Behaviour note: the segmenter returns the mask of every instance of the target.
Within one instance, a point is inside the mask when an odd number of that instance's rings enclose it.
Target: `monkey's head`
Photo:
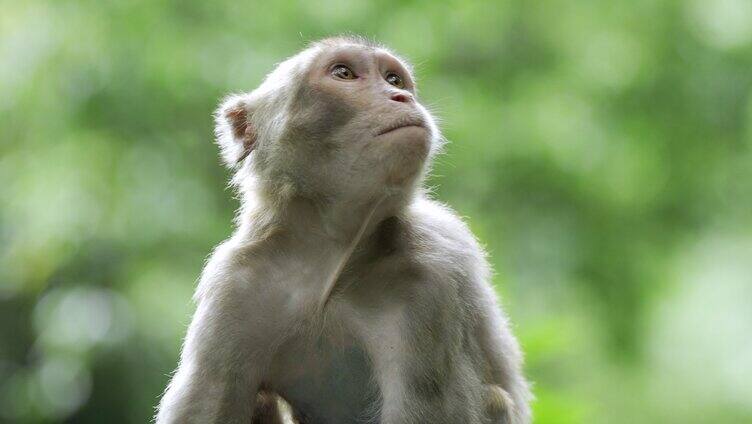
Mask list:
[[[428,160],[439,147],[440,136],[433,118],[417,100],[414,80],[406,63],[384,48],[354,38],[332,38],[320,41],[279,65],[255,91],[245,94],[231,96],[224,101],[216,113],[218,143],[226,163],[237,170],[234,182],[242,186],[249,181],[276,192],[283,191],[338,201],[363,201],[390,194],[410,193],[421,180]]]

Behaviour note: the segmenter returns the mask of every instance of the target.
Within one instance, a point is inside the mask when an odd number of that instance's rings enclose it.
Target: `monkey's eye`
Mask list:
[[[355,79],[356,77],[354,73],[351,69],[344,65],[335,65],[331,71],[331,75],[340,79],[349,80]]]
[[[402,78],[398,75],[394,73],[388,73],[385,79],[389,84],[401,89],[405,89],[405,84]]]

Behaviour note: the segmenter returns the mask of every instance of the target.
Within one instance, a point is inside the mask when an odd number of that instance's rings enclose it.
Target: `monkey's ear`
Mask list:
[[[251,152],[255,146],[257,138],[256,131],[251,121],[251,108],[247,97],[234,95],[227,98],[220,106],[215,114],[217,143],[220,148],[222,158],[228,167],[233,168],[238,166]]]

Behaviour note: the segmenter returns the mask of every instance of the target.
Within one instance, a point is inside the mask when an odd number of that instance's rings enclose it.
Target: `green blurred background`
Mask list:
[[[170,1],[2,1],[0,12],[0,421],[27,423],[146,423],[177,361],[180,343],[193,307],[189,298],[207,253],[232,232],[233,210],[237,207],[213,143],[211,114],[222,95],[254,88],[275,63],[301,49],[308,40],[351,31],[379,40],[414,61],[422,100],[440,117],[449,143],[430,180],[437,196],[462,214],[488,250],[496,272],[494,280],[526,353],[526,372],[534,383],[536,423],[752,423],[752,16],[751,0],[496,1],[320,1],[316,2]]]

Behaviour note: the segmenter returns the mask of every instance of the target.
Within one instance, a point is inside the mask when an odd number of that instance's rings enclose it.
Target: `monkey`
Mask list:
[[[285,400],[300,424],[376,423],[523,424],[530,422],[531,391],[522,371],[522,353],[490,282],[490,268],[484,251],[463,220],[447,206],[433,199],[424,184],[431,163],[445,141],[432,114],[418,101],[414,77],[409,63],[382,45],[356,36],[338,36],[316,41],[278,65],[253,92],[227,96],[215,114],[216,138],[223,161],[233,172],[231,183],[241,198],[233,235],[214,249],[203,270],[194,295],[196,309],[186,335],[177,368],[160,401],[155,419],[157,423],[280,423],[279,404]]]

